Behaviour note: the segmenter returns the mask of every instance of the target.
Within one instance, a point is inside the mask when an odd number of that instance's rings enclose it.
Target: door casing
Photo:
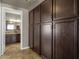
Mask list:
[[[22,23],[23,15],[23,11],[21,10],[17,10],[12,8],[2,7],[2,56],[4,54],[6,45],[5,42],[5,38],[6,26],[6,13],[9,12],[7,13],[17,14],[21,16],[21,22],[20,26],[21,24],[20,30],[21,28],[21,34],[20,39],[21,37],[20,42],[20,49],[22,49],[22,33],[23,35],[22,29],[23,31],[22,27]]]

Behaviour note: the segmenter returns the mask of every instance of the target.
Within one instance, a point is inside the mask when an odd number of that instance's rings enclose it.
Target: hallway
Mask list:
[[[0,57],[0,59],[43,59],[41,57],[30,49],[20,51],[22,50],[18,49],[20,48],[18,43],[16,44],[9,45],[6,47],[6,51],[4,55]]]

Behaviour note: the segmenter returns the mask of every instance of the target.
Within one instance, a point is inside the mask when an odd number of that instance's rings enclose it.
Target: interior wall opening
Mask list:
[[[13,46],[16,47],[14,49],[20,49],[21,35],[21,25],[20,27],[21,23],[21,16],[17,14],[8,13],[8,11],[5,15],[7,16],[5,16],[6,18],[6,27],[5,40],[6,48],[5,49],[6,51],[10,49],[13,49],[12,45]],[[10,46],[11,46],[11,47],[10,48]]]

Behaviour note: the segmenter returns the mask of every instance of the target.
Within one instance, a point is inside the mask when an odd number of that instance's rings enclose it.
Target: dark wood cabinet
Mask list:
[[[55,22],[54,27],[54,32],[53,30],[54,34],[54,55],[55,57],[53,58],[58,59],[76,59],[77,55],[76,53],[77,49],[76,50],[77,45],[76,42],[77,44],[77,39],[75,34],[77,34],[76,29],[77,29],[76,26],[77,28],[76,24],[77,24],[75,20],[76,19],[68,19],[68,21],[61,21]]]
[[[76,2],[77,8],[77,12],[76,10],[78,17],[79,15],[79,0],[77,0],[77,4]]]
[[[20,42],[21,38],[20,34],[16,34],[16,42]]]
[[[34,41],[33,43],[34,39],[33,41],[34,37],[33,36],[34,32],[33,34],[34,29],[33,25],[34,21],[33,12],[32,10],[29,14],[29,44],[30,48],[33,48]]]
[[[34,24],[40,23],[40,6],[39,6],[35,8],[34,11]]]
[[[41,49],[40,44],[40,24],[36,24],[38,25],[34,25],[34,48],[33,49],[40,54],[40,49],[41,51],[40,47]]]
[[[78,20],[79,16],[78,18],[79,14],[79,7],[78,9],[79,3],[78,5],[79,1],[77,0],[46,0],[34,9],[31,11],[30,15],[30,19],[31,19],[29,24],[33,24],[29,26],[30,30],[29,32],[30,34],[29,38],[30,36],[29,43],[30,41],[30,46],[34,48],[32,49],[35,50],[38,54],[39,52],[41,56],[45,58],[42,59],[79,59],[79,18]]]
[[[34,28],[33,23],[34,25],[34,12],[32,10],[29,14],[29,44],[30,48],[32,48],[33,50],[34,44],[33,46],[34,42]]]
[[[48,22],[52,21],[52,0],[46,0],[45,2],[41,4],[41,21],[44,22]]]
[[[77,42],[78,46],[77,44],[78,48],[77,52],[78,56],[78,59],[79,59],[79,31],[77,33],[77,37],[78,41],[77,39],[78,44]],[[78,22],[77,27],[78,27],[77,30],[79,30],[79,19],[78,20],[77,24]]]
[[[34,14],[32,10],[29,14],[29,25],[33,25],[34,19]]]
[[[52,55],[51,56],[52,52],[51,53],[52,49],[52,23],[44,23],[42,24],[41,25],[41,54],[47,59],[51,59]]]
[[[11,44],[20,42],[20,34],[14,33],[9,33],[11,34],[7,33],[6,36],[6,44]]]
[[[76,8],[76,1],[74,0],[54,0],[54,7],[53,7],[55,11],[53,12],[57,14],[54,14],[56,19],[54,20],[62,19],[63,18],[74,17],[75,15],[76,10],[75,12]],[[64,20],[65,19],[63,19],[63,20]]]
[[[33,26],[29,26],[29,44],[30,48],[32,48],[33,50],[34,44],[33,46],[34,42],[34,30]]]

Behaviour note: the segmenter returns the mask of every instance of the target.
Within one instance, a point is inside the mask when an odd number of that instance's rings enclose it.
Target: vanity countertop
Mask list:
[[[15,34],[20,34],[20,32],[6,32],[7,36],[8,34],[12,34],[17,35]]]

